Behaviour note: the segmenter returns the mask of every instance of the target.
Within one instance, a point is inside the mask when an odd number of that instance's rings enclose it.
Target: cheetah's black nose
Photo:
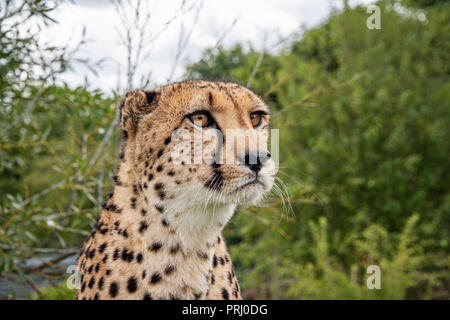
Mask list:
[[[243,164],[244,164],[257,174],[261,169],[264,164],[271,156],[270,152],[264,151],[259,152],[257,151],[250,151],[245,154],[244,161],[239,161]],[[241,160],[243,159],[238,159]]]

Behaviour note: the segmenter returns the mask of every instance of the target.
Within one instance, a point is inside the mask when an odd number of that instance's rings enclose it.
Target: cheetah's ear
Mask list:
[[[138,90],[134,90],[127,93],[125,97],[120,106],[120,122],[121,128],[129,133],[134,133],[138,126],[139,121],[142,117],[142,116],[151,112],[156,108],[159,98],[160,94],[159,90],[149,91]]]

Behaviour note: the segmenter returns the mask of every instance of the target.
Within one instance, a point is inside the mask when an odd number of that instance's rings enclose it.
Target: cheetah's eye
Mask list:
[[[200,127],[205,128],[210,126],[213,122],[213,120],[209,112],[205,111],[197,111],[188,116],[189,120],[194,124]]]
[[[264,112],[260,111],[257,111],[250,114],[250,119],[253,126],[255,128],[259,127],[261,125]]]

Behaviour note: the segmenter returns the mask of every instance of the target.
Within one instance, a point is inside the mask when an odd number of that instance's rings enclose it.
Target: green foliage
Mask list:
[[[287,275],[295,276],[295,283],[287,290],[286,298],[298,298],[299,292],[302,298],[315,299],[402,299],[407,297],[407,290],[417,284],[416,272],[424,257],[420,251],[420,247],[416,245],[413,234],[415,225],[418,219],[418,215],[413,215],[406,221],[406,225],[400,234],[398,243],[389,239],[388,233],[383,227],[374,224],[363,231],[360,238],[355,240],[355,254],[361,257],[361,263],[367,258],[367,266],[374,262],[381,267],[381,290],[368,290],[365,281],[367,277],[366,271],[357,265],[353,265],[348,272],[330,255],[328,239],[327,222],[326,218],[321,217],[317,223],[310,221],[309,226],[313,239],[313,249],[314,257],[313,262],[305,264],[293,264],[282,269]]]
[[[74,290],[68,289],[65,282],[61,282],[59,285],[55,286],[45,287],[40,289],[40,293],[35,293],[30,296],[31,301],[32,300],[75,300],[76,298],[76,291]]]
[[[30,247],[46,248],[55,239],[58,247],[69,248],[79,244],[80,240],[86,236],[99,211],[98,199],[103,199],[105,189],[109,191],[119,142],[115,133],[107,143],[116,142],[109,147],[109,154],[96,152],[109,146],[101,142],[115,116],[116,105],[113,99],[104,99],[99,92],[91,93],[82,88],[71,90],[66,87],[46,87],[34,105],[34,110],[29,116],[29,123],[23,118],[27,104],[17,104],[14,110],[0,120],[5,127],[14,123],[13,127],[4,134],[0,152],[13,153],[15,156],[1,157],[7,162],[0,173],[2,177],[0,185],[1,198],[0,203],[3,213],[0,217],[0,222],[3,227],[0,236],[1,243],[12,250],[6,258],[24,258],[22,249]]]
[[[48,5],[50,1],[8,1],[0,9],[0,133],[0,274],[35,290],[33,273],[54,275],[54,271],[43,270],[48,267],[64,268],[58,264],[63,258],[78,252],[83,240],[89,233],[96,218],[105,195],[111,188],[111,178],[118,153],[119,141],[114,125],[117,97],[106,98],[99,91],[90,92],[83,88],[70,89],[66,84],[56,85],[55,78],[70,66],[70,57],[65,48],[46,47],[37,42],[37,32],[18,32],[16,23],[28,24],[32,30],[52,21],[48,14],[55,8]],[[33,260],[38,266],[26,265]],[[18,276],[11,279],[11,274]]]

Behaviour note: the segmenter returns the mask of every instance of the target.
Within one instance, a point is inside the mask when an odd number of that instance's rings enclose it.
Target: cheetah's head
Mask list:
[[[121,108],[121,125],[125,139],[122,153],[123,161],[128,162],[146,192],[156,196],[156,201],[165,202],[171,199],[177,199],[189,204],[203,206],[221,204],[249,205],[258,202],[273,186],[275,175],[275,164],[267,148],[269,133],[269,109],[258,96],[246,88],[232,83],[197,81],[186,81],[173,84],[148,92],[137,90],[129,93]]]

